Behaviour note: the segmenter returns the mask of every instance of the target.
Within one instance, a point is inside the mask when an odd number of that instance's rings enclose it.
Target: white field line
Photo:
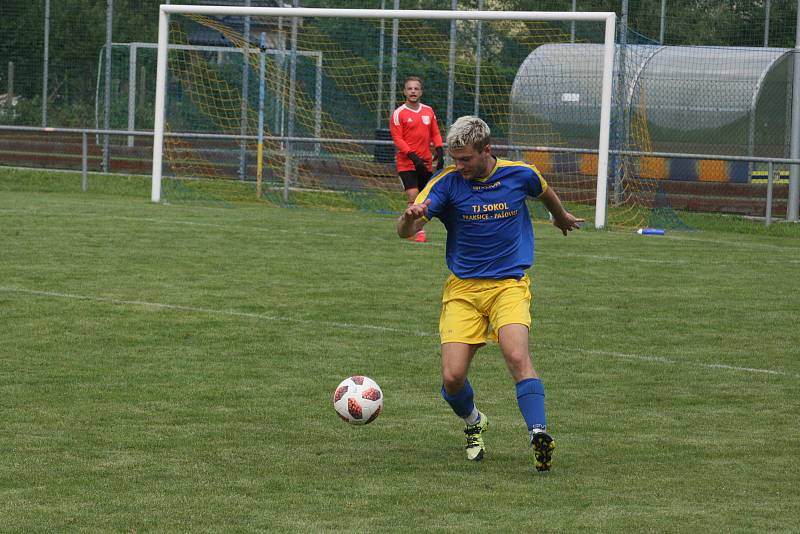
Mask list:
[[[690,362],[681,362],[665,357],[650,355],[619,353],[621,352],[606,351],[591,349],[571,348],[548,346],[547,348],[551,350],[568,350],[592,356],[605,356],[620,359],[624,359],[660,363],[672,365],[686,365],[709,369],[722,369],[742,372],[768,374],[772,375],[787,376],[797,378],[797,376],[783,371],[769,369],[742,367],[716,363],[709,364]]]
[[[223,310],[190,306],[122,299],[47,291],[42,291],[20,288],[0,287],[0,292],[19,293],[38,296],[109,303],[117,305],[138,306],[160,309],[215,315],[221,315],[280,322],[288,322],[302,324],[309,324],[349,329],[364,329],[409,334],[417,336],[428,336],[435,335],[425,332],[413,332],[403,329],[372,325],[356,324],[343,322],[310,320],[256,313],[241,312],[234,310]]]
[[[677,259],[657,259],[635,258],[622,256],[598,255],[577,253],[549,252],[540,252],[536,257],[540,259],[544,257],[575,258],[585,258],[598,261],[621,262],[651,263],[652,264],[669,264],[673,265],[680,264],[687,264],[692,263],[687,260]]]
[[[25,294],[36,296],[100,302],[118,305],[138,306],[182,312],[201,313],[211,315],[220,315],[279,322],[315,325],[355,330],[370,330],[397,333],[423,337],[437,337],[438,333],[417,331],[416,332],[405,329],[366,324],[360,324],[332,321],[321,321],[278,316],[274,315],[180,305],[85,295],[0,286],[0,292]],[[718,363],[709,364],[679,361],[666,357],[652,355],[623,353],[619,352],[548,345],[539,345],[545,349],[557,352],[575,352],[581,354],[671,365],[684,365],[708,369],[720,369],[739,372],[765,374],[798,378],[798,376],[778,370],[742,367]]]

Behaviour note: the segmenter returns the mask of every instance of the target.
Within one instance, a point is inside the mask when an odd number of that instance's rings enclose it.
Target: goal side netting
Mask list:
[[[573,212],[601,227],[611,224],[638,224],[652,206],[653,195],[644,183],[622,182],[621,158],[609,160],[609,141],[622,130],[635,149],[646,149],[647,129],[635,127],[637,118],[614,116],[611,103],[619,88],[614,88],[614,13],[557,12],[415,11],[162,5],[160,15],[154,125],[152,200],[230,196],[284,204],[398,211],[406,203],[394,164],[394,149],[388,129],[391,112],[403,103],[402,84],[408,75],[423,79],[423,102],[434,107],[443,138],[451,121],[463,115],[478,115],[492,127],[493,152],[500,157],[535,164]],[[609,168],[617,180],[609,193]],[[614,128],[615,120],[627,123],[626,129]]]

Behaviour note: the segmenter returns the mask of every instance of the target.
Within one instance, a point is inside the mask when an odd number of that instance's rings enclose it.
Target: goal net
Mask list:
[[[154,127],[152,200],[236,195],[254,200],[286,204],[397,211],[406,203],[394,164],[394,148],[387,128],[392,111],[403,103],[402,84],[409,75],[423,79],[423,103],[433,106],[444,139],[449,124],[461,115],[478,115],[491,126],[494,155],[536,165],[572,211],[601,227],[611,224],[639,224],[641,208],[652,202],[636,183],[623,183],[623,173],[617,173],[609,194],[608,171],[622,160],[609,161],[609,139],[616,135],[646,139],[646,133],[630,127],[631,118],[613,116],[614,13],[449,11],[282,8],[162,5],[160,15]],[[557,65],[545,52],[560,46]],[[614,129],[616,120],[629,122],[626,129]]]

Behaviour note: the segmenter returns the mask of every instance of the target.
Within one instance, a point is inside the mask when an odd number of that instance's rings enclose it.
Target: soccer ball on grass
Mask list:
[[[333,399],[334,408],[341,419],[351,424],[360,425],[368,424],[377,418],[383,408],[383,397],[382,390],[375,381],[368,377],[357,375],[343,380],[336,388]]]

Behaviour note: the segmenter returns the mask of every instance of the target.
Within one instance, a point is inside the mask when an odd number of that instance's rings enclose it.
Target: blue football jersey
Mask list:
[[[525,200],[529,196],[536,198],[547,190],[547,183],[535,167],[524,163],[497,159],[496,166],[489,176],[481,180],[468,181],[451,166],[435,175],[414,201],[418,204],[430,199],[428,218],[438,217],[447,229],[446,260],[449,270],[459,278],[477,278],[490,279],[521,278],[534,261],[534,233]]]

